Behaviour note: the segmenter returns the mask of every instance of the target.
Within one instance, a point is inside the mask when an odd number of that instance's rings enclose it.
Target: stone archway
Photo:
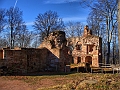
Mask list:
[[[74,57],[74,64],[82,63],[81,62],[81,57]]]
[[[91,64],[92,66],[92,57],[90,56],[86,56],[85,58],[85,62]]]
[[[77,63],[81,63],[81,57],[77,57]]]

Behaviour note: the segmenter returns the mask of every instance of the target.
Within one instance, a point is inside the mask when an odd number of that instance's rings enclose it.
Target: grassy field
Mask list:
[[[6,81],[14,81],[12,82],[18,81],[16,82],[20,81],[20,83],[26,83],[30,89],[25,89],[28,90],[120,90],[120,74],[111,74],[95,73],[75,73],[67,74],[69,73],[64,74],[62,73],[58,73],[60,74],[55,75],[57,74],[49,74],[37,76],[2,76],[1,75],[0,80],[8,82]],[[2,86],[4,87],[0,87],[0,90],[4,90],[3,88],[6,86]],[[8,88],[7,90],[12,90]]]

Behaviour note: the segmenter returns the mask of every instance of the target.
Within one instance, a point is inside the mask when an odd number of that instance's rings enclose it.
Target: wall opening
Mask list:
[[[82,45],[81,44],[79,45],[74,46],[76,47],[76,50],[82,50]]]
[[[81,63],[81,57],[77,57],[77,63]]]
[[[85,62],[91,64],[92,66],[92,57],[91,56],[87,56],[85,59]]]

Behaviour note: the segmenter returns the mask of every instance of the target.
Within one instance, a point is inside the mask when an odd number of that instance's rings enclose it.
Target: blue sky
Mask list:
[[[23,10],[23,19],[26,23],[29,28],[31,28],[32,25],[35,20],[35,19],[38,15],[40,13],[44,14],[45,12],[50,10],[55,11],[56,11],[60,18],[62,18],[64,22],[73,21],[78,21],[84,24],[86,24],[86,20],[89,12],[89,9],[81,7],[79,3],[79,1],[82,1],[80,0],[17,0],[16,7],[19,7],[22,12]],[[0,8],[4,8],[8,9],[12,6],[16,6],[15,5],[16,0],[0,0]]]

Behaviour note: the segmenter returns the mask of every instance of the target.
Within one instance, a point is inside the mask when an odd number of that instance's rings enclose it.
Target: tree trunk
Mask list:
[[[108,49],[107,58],[107,62],[105,63],[109,64],[110,54],[110,42],[108,40],[107,45],[108,43]]]
[[[113,58],[112,56],[113,60],[112,64],[115,64],[115,43],[114,42],[116,41],[113,41]],[[114,40],[115,40],[115,39],[114,38]]]
[[[14,47],[13,35],[13,28],[11,23],[11,44],[10,48],[13,49]]]
[[[120,0],[118,0],[118,34],[119,46],[119,65],[120,63]]]

